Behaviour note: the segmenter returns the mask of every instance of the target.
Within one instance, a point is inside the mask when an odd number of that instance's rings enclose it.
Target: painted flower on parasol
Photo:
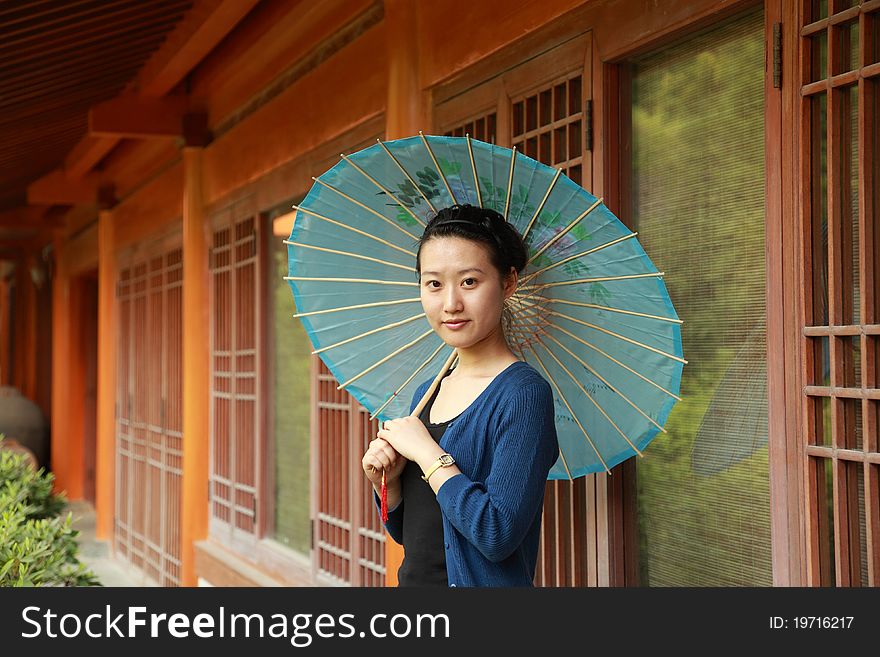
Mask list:
[[[455,359],[454,350],[432,331],[422,310],[415,270],[415,249],[428,219],[442,207],[466,203],[499,211],[523,236],[531,257],[505,310],[505,331],[511,349],[550,381],[554,394],[560,455],[548,478],[569,479],[609,469],[638,453],[660,432],[678,396],[683,364],[680,324],[662,277],[636,238],[602,202],[560,172],[513,150],[467,138],[420,135],[374,145],[346,157],[318,178],[300,205],[288,244],[290,283],[301,320],[318,355],[344,388],[379,420],[407,415],[414,390],[429,376],[438,381]],[[418,414],[432,391],[433,385],[413,413]]]

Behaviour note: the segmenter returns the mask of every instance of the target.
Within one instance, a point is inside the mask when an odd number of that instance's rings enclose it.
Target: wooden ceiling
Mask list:
[[[136,74],[193,5],[192,0],[37,0],[19,0],[0,3],[0,212],[26,205],[26,191],[28,184],[61,166],[66,156],[87,132],[88,109],[97,103],[115,97],[135,78]]]

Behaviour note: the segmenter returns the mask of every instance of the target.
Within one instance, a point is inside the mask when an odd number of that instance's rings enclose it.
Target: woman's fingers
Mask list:
[[[371,442],[363,460],[364,464],[379,469],[389,469],[393,468],[399,455],[396,452],[387,442],[381,439],[376,439]]]

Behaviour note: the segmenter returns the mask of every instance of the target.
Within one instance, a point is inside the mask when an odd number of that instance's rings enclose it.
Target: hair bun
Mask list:
[[[435,236],[459,236],[469,239],[478,239],[491,245],[492,261],[502,276],[506,276],[511,266],[520,273],[527,264],[527,249],[519,232],[502,214],[491,208],[484,208],[469,204],[456,204],[441,209],[429,220],[419,244],[416,257],[417,272],[420,271],[420,258],[421,244]]]

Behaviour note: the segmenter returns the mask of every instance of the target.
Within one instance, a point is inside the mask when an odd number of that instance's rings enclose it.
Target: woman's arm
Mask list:
[[[491,561],[500,561],[511,555],[522,542],[543,502],[547,474],[559,455],[554,419],[554,404],[550,383],[544,382],[530,385],[516,391],[502,412],[498,427],[499,434],[489,475],[485,483],[472,481],[460,471],[440,478],[431,477],[430,483],[444,514],[457,529]],[[454,466],[437,471],[453,470]]]

